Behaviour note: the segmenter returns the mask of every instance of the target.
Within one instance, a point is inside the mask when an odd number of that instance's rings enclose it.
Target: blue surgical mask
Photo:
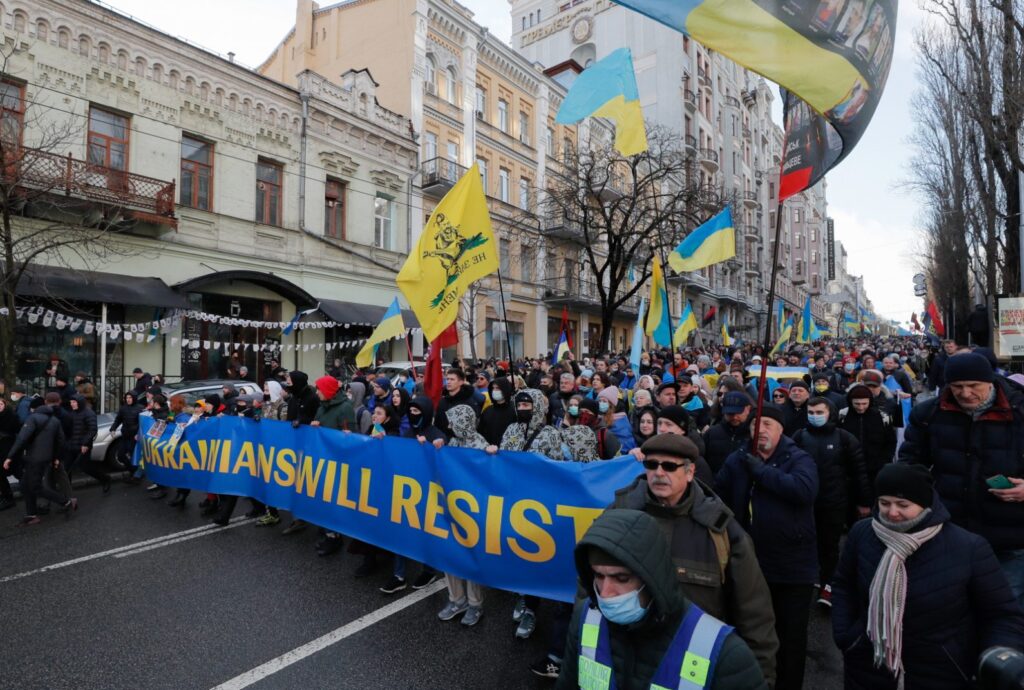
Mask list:
[[[604,598],[595,592],[599,608],[603,616],[613,623],[626,625],[637,622],[643,618],[648,611],[640,603],[640,593],[644,586],[634,591],[612,597]]]
[[[856,366],[852,363],[848,363],[844,365],[844,370],[848,373],[853,372]]]
[[[816,427],[823,427],[827,423],[828,419],[828,415],[816,415],[808,414],[808,422],[811,426]]]
[[[601,400],[598,405],[599,412],[603,414],[608,412],[610,406],[607,401]]]
[[[579,414],[579,407],[575,405],[568,406],[568,412],[570,416],[577,417]]]
[[[499,389],[494,389],[491,393],[491,397],[492,401],[497,402],[501,402],[504,400],[504,396],[503,392]]]

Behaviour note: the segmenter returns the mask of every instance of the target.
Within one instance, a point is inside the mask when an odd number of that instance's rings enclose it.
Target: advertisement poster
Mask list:
[[[1024,297],[1000,297],[998,301],[998,319],[997,356],[1019,358],[1024,357]]]

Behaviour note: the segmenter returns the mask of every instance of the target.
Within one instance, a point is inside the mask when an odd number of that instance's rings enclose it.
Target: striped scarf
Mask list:
[[[875,667],[883,664],[899,678],[899,688],[903,687],[902,649],[903,627],[907,590],[907,575],[905,561],[925,543],[937,535],[943,524],[934,525],[912,533],[907,533],[889,527],[874,519],[871,524],[876,535],[886,548],[877,567],[870,586],[867,626],[867,634],[873,645]],[[901,524],[899,528],[910,529],[925,518],[924,513],[911,525]]]

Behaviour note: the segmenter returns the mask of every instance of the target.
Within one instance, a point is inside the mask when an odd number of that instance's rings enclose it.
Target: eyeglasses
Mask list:
[[[658,469],[659,465],[662,470],[668,473],[674,473],[679,469],[684,467],[689,463],[678,463],[666,461],[644,460],[642,463],[645,469],[653,471]]]
[[[784,399],[786,395],[782,394],[773,394],[773,399]]]

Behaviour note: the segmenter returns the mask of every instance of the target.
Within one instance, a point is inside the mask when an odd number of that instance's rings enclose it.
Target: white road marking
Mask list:
[[[205,536],[209,534],[246,525],[255,522],[255,519],[240,517],[232,520],[232,524],[223,527],[217,526],[201,532],[180,536],[168,539],[152,544],[146,545],[136,549],[115,554],[113,558],[123,558],[135,555],[174,544]]]
[[[253,669],[231,679],[217,686],[211,690],[242,690],[288,667],[405,609],[431,596],[445,587],[444,579],[418,590],[303,645],[281,655]]]
[[[127,545],[45,566],[20,573],[0,577],[1,584],[90,561],[131,551],[141,552],[148,549],[153,545],[163,545],[162,542],[173,540],[183,540],[182,536],[189,539],[199,536],[203,536],[219,529],[215,524],[202,526]],[[237,525],[240,521],[252,521],[242,515],[232,519],[232,527]]]

